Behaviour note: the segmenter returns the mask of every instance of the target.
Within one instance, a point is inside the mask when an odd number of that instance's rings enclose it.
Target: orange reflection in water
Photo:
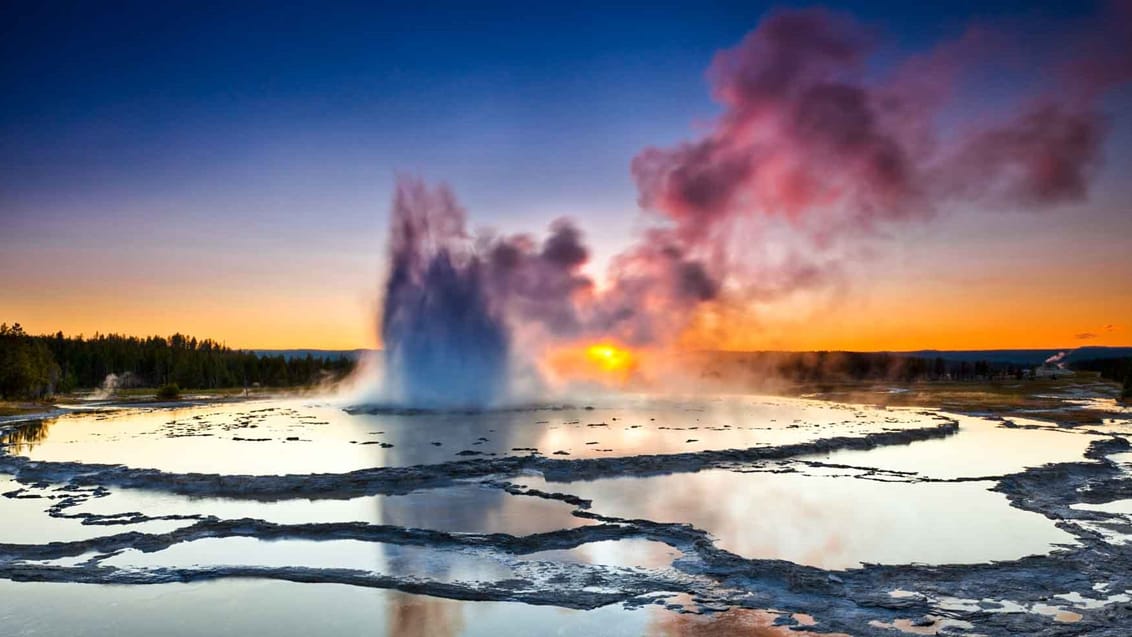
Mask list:
[[[389,609],[388,620],[389,634],[393,637],[452,637],[461,633],[464,628],[461,602],[447,599],[412,595],[393,591],[389,597]]]
[[[786,637],[791,636],[816,637],[817,633],[792,630],[786,626],[775,626],[774,622],[778,616],[771,612],[739,608],[733,608],[725,612],[706,615],[690,614],[662,613],[652,624],[650,634],[659,637],[726,636],[742,635],[752,637]],[[807,616],[796,615],[795,619],[802,625],[813,625],[813,619]],[[839,633],[821,633],[830,637],[849,637]]]

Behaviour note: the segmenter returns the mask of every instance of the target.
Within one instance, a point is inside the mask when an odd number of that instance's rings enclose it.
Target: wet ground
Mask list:
[[[681,399],[626,395],[597,402],[477,413],[436,413],[339,406],[317,399],[98,409],[7,425],[0,456],[0,626],[13,635],[277,634],[498,635],[504,634],[669,635],[1132,634],[1132,415],[1104,392],[1075,389],[1061,398],[1102,416],[1070,425],[1024,413],[961,413],[916,407],[888,408],[779,397],[722,396]]]

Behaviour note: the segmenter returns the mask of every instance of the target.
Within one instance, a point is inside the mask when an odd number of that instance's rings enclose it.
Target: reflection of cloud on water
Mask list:
[[[780,484],[776,474],[763,481],[758,474],[739,474],[712,471],[686,476],[664,476],[651,482],[632,479],[614,479],[595,502],[598,511],[659,521],[690,522],[718,537],[723,548],[745,556],[769,556],[830,568],[857,565],[848,542],[845,534],[873,535],[877,522],[860,515],[850,500],[802,497],[805,492],[792,483]],[[663,493],[663,497],[647,497],[649,491]]]
[[[991,483],[974,482],[918,484],[906,482],[856,478],[835,473],[746,473],[723,470],[707,470],[693,473],[548,484],[546,490],[563,491],[593,501],[593,511],[606,515],[666,523],[688,523],[713,535],[719,548],[750,558],[780,559],[826,569],[854,568],[861,563],[903,564],[910,563],[970,563],[1021,558],[1026,555],[1047,553],[1055,544],[1072,542],[1074,537],[1042,516],[1010,507],[1003,495],[987,490]]]

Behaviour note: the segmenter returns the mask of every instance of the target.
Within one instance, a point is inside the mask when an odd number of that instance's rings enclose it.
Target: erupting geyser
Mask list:
[[[417,180],[400,179],[394,201],[391,228],[391,263],[383,311],[382,334],[385,355],[386,391],[394,402],[419,406],[452,407],[479,407],[493,405],[503,394],[508,377],[509,332],[487,296],[480,259],[468,248],[463,213],[446,187],[430,189]]]

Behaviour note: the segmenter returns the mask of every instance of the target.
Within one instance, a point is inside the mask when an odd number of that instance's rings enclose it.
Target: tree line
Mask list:
[[[941,357],[929,358],[882,352],[858,352],[817,351],[811,352],[709,352],[705,363],[706,375],[724,378],[736,372],[745,373],[757,377],[772,378],[800,384],[860,381],[907,382],[920,381],[969,381],[1022,380],[1032,377],[1032,367],[1020,364],[1000,363],[983,360],[946,360]]]
[[[1117,358],[1099,358],[1072,362],[1072,369],[1098,372],[1102,378],[1123,384],[1122,397],[1126,399],[1132,399],[1132,357],[1121,357]]]
[[[979,360],[948,360],[941,357],[928,358],[895,353],[818,351],[814,352],[712,352],[705,366],[705,375],[724,378],[737,372],[756,377],[772,378],[798,384],[812,384],[863,381],[892,382],[943,381],[1021,381],[1034,379],[1037,365]],[[1071,370],[1098,372],[1102,378],[1123,384],[1122,398],[1132,399],[1132,357],[1113,357],[1071,361],[1065,375]]]
[[[304,386],[341,378],[354,369],[354,360],[347,356],[316,357],[312,355],[290,358],[281,355],[260,355],[246,350],[235,350],[210,339],[199,339],[178,333],[168,337],[154,336],[143,338],[115,334],[69,337],[59,332],[53,335],[28,335],[18,323],[0,325],[0,398],[41,398],[56,393],[101,387],[110,380],[117,388],[177,386],[186,389],[212,389],[259,386],[280,387]]]

